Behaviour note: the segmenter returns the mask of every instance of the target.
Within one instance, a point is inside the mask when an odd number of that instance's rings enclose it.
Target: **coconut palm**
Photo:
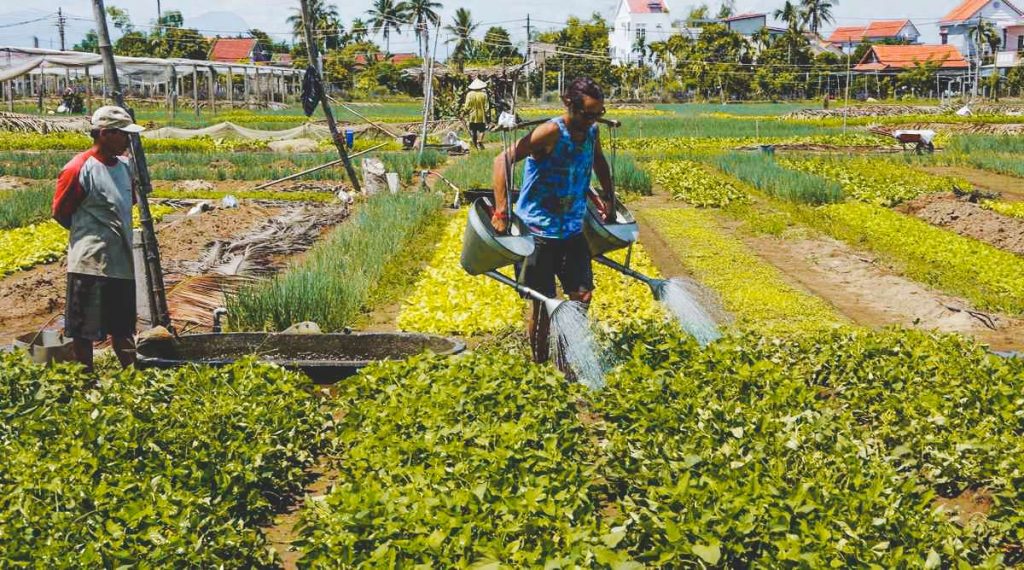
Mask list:
[[[402,22],[404,21],[404,14],[401,2],[396,4],[395,0],[375,0],[373,6],[367,13],[369,17],[368,23],[374,34],[382,33],[385,44],[385,52],[390,54],[390,35],[392,31],[397,34],[401,33]]]
[[[361,42],[365,41],[369,35],[371,25],[359,18],[354,18],[351,24],[349,36],[353,42]]]
[[[472,35],[478,28],[480,24],[473,21],[470,11],[464,8],[458,8],[452,20],[452,24],[445,26],[445,30],[453,36],[445,42],[448,43],[455,43],[452,59],[457,63],[460,72],[462,72],[465,61],[471,58],[474,51],[474,42]]]
[[[310,0],[309,5],[310,14],[313,21],[313,36],[324,38],[326,49],[338,49],[341,45],[344,31],[337,8],[334,4],[325,4],[323,0]],[[292,14],[285,20],[292,26],[292,34],[294,38],[304,38],[304,25],[300,8],[294,8]]]
[[[982,21],[971,28],[969,32],[970,38],[974,43],[979,59],[987,53],[993,53],[998,50],[1001,44],[1000,34],[995,25],[990,22]],[[984,50],[987,46],[988,50]]]
[[[777,19],[787,23],[791,31],[798,31],[800,24],[800,13],[796,6],[788,0],[785,1],[782,8],[776,9],[773,16]]]
[[[828,0],[801,0],[800,16],[803,23],[806,24],[811,32],[816,34],[822,25],[833,22],[834,21],[831,10],[837,2],[833,3]]]
[[[398,5],[405,17],[405,21],[412,25],[416,35],[419,47],[419,53],[421,57],[424,55],[425,47],[428,37],[428,25],[439,25],[440,19],[438,12],[443,6],[440,2],[436,2],[432,0],[407,0]]]

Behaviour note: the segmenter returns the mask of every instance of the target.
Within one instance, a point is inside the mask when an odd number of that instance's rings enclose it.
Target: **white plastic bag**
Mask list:
[[[363,192],[367,194],[374,194],[382,191],[387,188],[387,184],[385,167],[382,161],[377,158],[367,158],[362,161],[363,179]]]

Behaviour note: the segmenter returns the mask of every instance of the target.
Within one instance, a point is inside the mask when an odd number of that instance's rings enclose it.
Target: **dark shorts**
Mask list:
[[[556,293],[555,281],[556,275],[565,294],[583,291],[594,291],[592,264],[588,246],[582,233],[565,239],[556,239],[534,236],[536,247],[534,252],[526,261],[524,281],[526,286],[548,297],[554,297]],[[517,274],[521,275],[522,267],[517,266]]]
[[[104,340],[108,335],[116,337],[131,337],[135,334],[136,308],[135,280],[110,278],[69,272],[67,282],[67,300],[65,310],[65,336],[72,338],[90,339],[95,341]]]
[[[486,124],[481,122],[469,122],[469,128],[471,132],[482,132],[486,130]]]

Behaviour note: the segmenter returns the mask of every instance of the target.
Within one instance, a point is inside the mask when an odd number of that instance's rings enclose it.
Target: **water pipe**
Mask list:
[[[638,280],[644,283],[650,288],[655,299],[659,301],[663,297],[665,286],[668,282],[667,280],[658,278],[651,278],[635,270],[617,262],[603,255],[599,255],[593,258],[595,261],[627,276]]]
[[[489,271],[483,274],[503,284],[513,288],[519,293],[539,302],[543,303],[547,311],[548,315],[552,315],[565,301],[547,297],[540,293],[496,271]]]

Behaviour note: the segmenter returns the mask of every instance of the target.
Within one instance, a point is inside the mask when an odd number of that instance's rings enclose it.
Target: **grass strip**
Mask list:
[[[739,239],[728,234],[719,227],[712,213],[687,207],[667,209],[648,209],[639,211],[638,215],[662,236],[687,270],[700,282],[718,294],[725,309],[735,316],[737,328],[764,331],[770,334],[807,333],[831,328],[844,321],[831,307],[819,298],[796,290],[786,284],[779,270],[759,258]]]
[[[932,175],[913,168],[904,161],[873,157],[851,157],[830,155],[826,156],[789,156],[778,159],[780,164],[790,169],[823,177],[841,184],[843,193],[852,199],[882,206],[890,207],[928,193],[949,192],[955,188],[968,189],[972,186],[965,180],[959,178]]]
[[[399,254],[411,238],[435,213],[441,201],[437,195],[421,193],[380,193],[357,205],[356,214],[310,250],[302,260],[277,276],[242,290],[228,302],[231,327],[236,330],[282,330],[293,324],[304,321],[315,321],[324,331],[339,331],[351,325],[365,305],[389,261]]]
[[[714,158],[714,164],[720,169],[772,196],[796,203],[811,204],[835,203],[843,199],[843,191],[838,183],[821,177],[815,174],[794,171],[783,167],[772,156],[762,153],[741,153],[733,152]]]
[[[24,226],[45,219],[50,216],[53,196],[55,189],[55,183],[37,183],[28,187],[7,191],[0,191],[0,230],[10,229]]]

